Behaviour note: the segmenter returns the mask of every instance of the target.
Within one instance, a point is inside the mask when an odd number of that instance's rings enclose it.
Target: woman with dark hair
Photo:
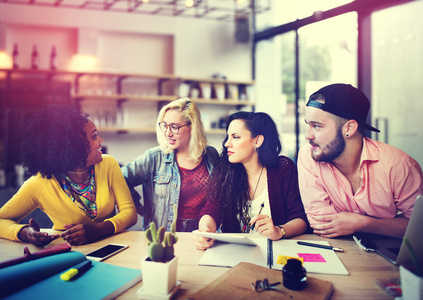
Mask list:
[[[199,231],[215,232],[220,224],[222,232],[241,232],[246,233],[256,231],[260,234],[272,240],[295,236],[306,232],[308,224],[299,193],[297,173],[295,164],[287,157],[279,155],[282,147],[275,123],[267,113],[238,112],[228,116],[227,135],[223,143],[223,150],[220,156],[220,160],[213,173],[209,200],[200,215]],[[194,244],[199,249],[207,249],[212,245],[213,241],[194,235]]]
[[[43,246],[60,237],[74,245],[90,243],[100,238],[120,232],[135,224],[137,219],[136,210],[126,183],[116,160],[110,156],[102,154],[101,149],[102,138],[98,136],[96,127],[86,114],[81,114],[77,108],[48,105],[36,113],[25,118],[21,131],[22,142],[21,147],[21,158],[23,165],[31,176],[18,191],[0,210],[0,237],[18,241],[28,242],[38,246]],[[53,222],[53,229],[65,231],[59,235],[52,235],[42,232],[34,219],[29,220],[29,224],[18,224],[21,220],[38,207],[47,214]],[[115,214],[115,204],[119,212]]]

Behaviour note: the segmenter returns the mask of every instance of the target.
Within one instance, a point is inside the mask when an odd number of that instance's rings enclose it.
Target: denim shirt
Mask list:
[[[181,180],[179,170],[174,152],[165,155],[158,146],[147,151],[126,166],[122,167],[121,169],[136,205],[141,205],[136,202],[140,200],[139,194],[133,189],[140,184],[143,188],[144,210],[143,219],[143,229],[146,230],[151,221],[154,221],[157,227],[164,226],[169,232],[175,215],[173,203],[177,210],[179,199]],[[210,175],[218,158],[218,152],[212,147],[207,147],[206,152],[203,157]]]

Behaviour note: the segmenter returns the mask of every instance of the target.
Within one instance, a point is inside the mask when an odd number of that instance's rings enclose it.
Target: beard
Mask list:
[[[342,134],[342,129],[338,128],[336,136],[328,145],[324,147],[325,148],[320,147],[321,151],[318,155],[312,152],[312,157],[315,161],[322,162],[331,162],[341,155],[345,148],[345,141]],[[313,144],[311,145],[315,145],[319,146],[318,144]]]

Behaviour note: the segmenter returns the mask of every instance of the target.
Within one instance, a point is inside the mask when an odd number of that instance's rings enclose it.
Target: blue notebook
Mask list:
[[[85,255],[79,252],[69,252],[67,253],[59,254],[32,261],[9,267],[0,270],[0,298],[5,299],[76,299],[80,300],[89,299],[113,299],[140,281],[142,278],[140,269],[134,269],[116,266],[101,262],[92,261],[93,266],[80,277],[75,280],[66,281],[60,280],[60,274],[86,259]]]

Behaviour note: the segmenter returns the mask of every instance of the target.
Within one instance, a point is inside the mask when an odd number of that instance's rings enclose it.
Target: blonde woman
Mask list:
[[[130,189],[139,214],[143,216],[143,229],[145,230],[150,222],[154,221],[157,226],[164,226],[168,232],[175,215],[174,207],[177,207],[177,231],[191,231],[197,229],[200,212],[206,202],[206,192],[214,165],[218,158],[218,153],[213,147],[209,147],[201,119],[200,112],[197,106],[187,98],[173,101],[162,108],[159,113],[156,124],[157,139],[160,146],[148,150],[122,169],[123,174]],[[139,201],[141,196],[133,189],[139,185],[143,187],[143,206]]]

